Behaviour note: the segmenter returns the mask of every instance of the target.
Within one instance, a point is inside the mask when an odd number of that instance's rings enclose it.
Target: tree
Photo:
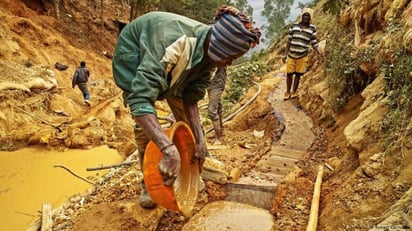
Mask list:
[[[253,15],[253,8],[249,5],[247,0],[236,0],[233,2],[229,0],[173,0],[175,1],[167,0],[129,0],[130,6],[131,7],[130,14],[130,21],[139,16],[147,12],[155,10],[177,13],[194,19],[204,23],[208,23],[212,21],[215,14],[217,8],[222,5],[232,5],[238,8],[239,10],[247,12],[249,16]]]
[[[186,11],[184,10],[184,6],[186,1],[178,0],[170,1],[172,0],[160,0],[158,4],[157,5],[158,10],[162,11],[171,12],[182,15],[187,15]]]
[[[249,4],[247,0],[234,0],[233,6],[240,10],[240,11],[245,12],[251,17],[254,18],[252,17],[253,15],[253,7]]]
[[[130,12],[129,21],[131,21],[139,16],[144,14],[145,12],[146,0],[131,0],[130,3],[130,8],[131,6]]]
[[[103,33],[104,31],[104,18],[103,14],[104,10],[104,4],[103,0],[101,0],[101,9],[100,13],[101,21],[101,29]]]
[[[57,20],[60,20],[60,0],[53,0],[54,5],[55,9],[56,15]]]
[[[267,32],[266,37],[272,40],[278,40],[282,34],[282,32],[285,28],[286,24],[286,20],[290,14],[290,8],[293,4],[294,0],[265,0],[264,6],[264,10],[262,12],[262,16],[265,16],[267,18],[268,24],[267,26],[264,26],[264,28]]]
[[[209,1],[201,0],[192,0],[190,1],[186,1],[185,5],[185,9],[187,16],[195,19],[199,21],[204,23],[208,23],[212,21],[214,16],[215,16],[215,13],[219,6],[224,5],[230,5],[230,1],[220,0],[207,0]]]
[[[350,3],[346,0],[326,0],[326,3],[325,1],[322,7],[322,10],[325,12],[327,12],[333,15],[338,16],[343,8]]]

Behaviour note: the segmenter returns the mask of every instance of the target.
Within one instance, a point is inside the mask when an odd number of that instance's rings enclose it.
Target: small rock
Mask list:
[[[374,154],[374,155],[370,157],[370,160],[376,162],[380,161],[383,157],[384,156],[383,153],[376,153],[378,154]]]
[[[362,168],[363,173],[367,176],[375,179],[378,174],[380,174],[382,167],[382,165],[383,164],[374,162],[374,163],[364,165]]]

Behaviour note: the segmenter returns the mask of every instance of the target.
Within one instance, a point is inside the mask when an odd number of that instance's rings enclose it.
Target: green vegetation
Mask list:
[[[329,89],[335,89],[332,91],[330,91],[329,99],[329,103],[335,111],[342,109],[346,104],[348,98],[352,93],[347,92],[348,85],[350,85],[349,80],[354,76],[358,74],[356,65],[352,59],[350,55],[352,51],[352,46],[348,45],[353,41],[353,34],[347,33],[345,37],[345,32],[340,33],[336,30],[335,34],[330,41],[326,58],[328,61],[325,68],[326,74],[330,76],[328,83]]]
[[[348,5],[348,1],[342,0],[326,0],[322,6],[322,9],[323,11],[331,14],[337,16],[340,14],[342,9],[344,9],[344,7]],[[318,2],[317,0],[316,2]]]
[[[381,131],[377,135],[383,137],[382,147],[384,148],[386,155],[396,158],[398,162],[398,167],[393,172],[391,176],[392,180],[397,177],[402,167],[404,167],[405,151],[407,148],[406,143],[410,143],[410,138],[412,135],[412,97],[412,55],[409,53],[400,51],[395,54],[396,60],[392,63],[383,65],[381,69],[384,75],[385,85],[384,93],[388,99],[387,103],[389,107],[389,110],[380,124]]]
[[[267,67],[265,63],[261,61],[250,61],[234,66],[230,66],[228,70],[228,77],[225,90],[225,93],[222,100],[222,104],[224,109],[225,118],[227,116],[226,114],[230,112],[232,107],[239,102],[244,94],[248,91],[250,87],[254,86],[251,80],[255,77],[261,76],[267,72]]]
[[[391,34],[391,45],[389,48],[392,57],[388,60],[383,60],[383,64],[380,70],[384,77],[385,83],[385,95],[389,97],[387,103],[390,110],[385,117],[381,124],[382,132],[385,133],[391,134],[391,137],[388,137],[388,143],[394,144],[391,140],[399,140],[412,129],[410,126],[412,113],[412,54],[405,49],[402,45],[404,31],[402,29],[403,25],[400,21],[393,17],[388,19],[388,24],[385,30],[385,34]]]
[[[355,32],[352,27],[355,22],[349,22],[340,28],[330,28],[324,18],[318,25],[329,33],[326,51],[324,75],[328,82],[329,95],[327,101],[332,110],[336,112],[344,108],[351,97],[360,94],[378,75],[384,77],[385,87],[384,92],[375,92],[385,98],[382,101],[389,110],[380,123],[380,131],[374,134],[374,139],[381,139],[385,154],[396,155],[401,162],[404,158],[404,147],[412,133],[412,57],[411,52],[406,49],[403,39],[405,32],[403,23],[398,14],[388,19],[385,26],[372,28],[360,32],[361,46],[355,47]],[[345,1],[337,1],[323,0],[323,11],[339,17],[339,13],[345,6]],[[380,28],[384,30],[382,35],[365,36]],[[370,25],[377,25],[377,19],[371,19]],[[365,71],[365,67],[370,67],[371,72]]]
[[[251,87],[255,86],[252,81],[252,80],[261,76],[268,72],[268,69],[266,63],[259,61],[246,61],[238,65],[229,66],[227,76],[227,80],[225,88],[221,101],[223,108],[223,117],[226,117],[232,113],[232,108],[238,103]],[[205,119],[202,120],[202,125],[210,125],[210,122],[207,118],[207,110],[201,110],[201,117]],[[206,104],[201,106],[207,106]]]
[[[188,17],[193,18],[204,23],[212,22],[216,9],[221,5],[232,5],[238,8],[239,10],[244,11],[251,15],[253,14],[253,9],[246,0],[210,0],[206,1],[202,0],[177,0],[173,1],[167,0],[130,0],[129,4],[131,8],[130,13],[130,20],[131,20],[149,11],[156,10],[171,12],[187,16]]]
[[[383,121],[381,127],[383,131],[394,135],[399,134],[407,128],[410,119],[412,115],[412,55],[405,52],[399,52],[395,54],[396,60],[393,64],[384,64],[382,68],[386,85],[385,86],[385,95],[389,97],[388,104],[390,110]]]
[[[293,0],[265,0],[264,9],[262,13],[262,16],[266,17],[267,21],[267,25],[263,27],[266,31],[265,36],[272,41],[278,41],[282,36],[282,32],[286,27],[286,20],[291,11],[291,7],[293,4]]]
[[[329,89],[334,89],[330,92],[328,101],[334,111],[339,111],[345,107],[349,98],[362,92],[375,78],[375,76],[370,76],[360,70],[360,66],[363,62],[374,66],[374,60],[375,46],[371,46],[363,49],[357,49],[352,46],[354,39],[354,35],[348,31],[345,30],[341,31],[335,30],[333,35],[331,37],[327,50],[326,59],[327,59],[325,71],[327,76],[329,76],[328,83]]]
[[[216,10],[221,5],[230,5],[234,6],[240,10],[248,13],[249,16],[253,17],[253,8],[247,0],[210,0],[206,1],[202,0],[177,0],[173,1],[167,0],[130,0],[129,4],[131,8],[130,13],[130,20],[131,20],[149,11],[156,10],[172,12],[190,17],[202,22],[207,23],[212,21]],[[266,33],[263,33],[267,39],[273,40],[277,40],[282,36],[282,32],[285,28],[287,18],[290,13],[291,7],[293,4],[293,0],[265,0],[262,16],[266,17],[268,23],[261,28]],[[301,9],[307,5],[299,4]]]

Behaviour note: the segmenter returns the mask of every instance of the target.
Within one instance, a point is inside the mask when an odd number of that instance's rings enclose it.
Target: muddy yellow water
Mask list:
[[[207,205],[190,219],[184,226],[182,230],[185,231],[214,231],[218,230],[237,231],[272,231],[274,227],[273,217],[269,212],[269,211],[252,206],[235,202],[221,201],[215,201]]]
[[[87,167],[95,167],[120,163],[122,159],[118,152],[105,146],[101,146],[90,150],[70,150],[63,152],[49,151],[45,149],[35,148],[29,148],[13,152],[0,152],[0,230],[11,230],[16,231],[25,230],[30,226],[33,221],[37,219],[43,203],[50,203],[53,209],[65,203],[72,195],[85,193],[92,185],[72,175],[67,171],[53,165],[64,165],[79,176],[86,178],[91,177],[99,179],[108,170],[102,171],[87,171]]]

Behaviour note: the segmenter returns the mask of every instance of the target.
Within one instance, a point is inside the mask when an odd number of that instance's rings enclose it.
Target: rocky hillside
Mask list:
[[[314,22],[318,27],[321,43],[325,45],[325,58],[323,63],[314,56],[310,64],[311,68],[302,81],[299,96],[300,103],[312,116],[314,122],[317,126],[320,146],[312,150],[308,161],[300,166],[307,166],[309,162],[328,163],[334,169],[326,174],[321,196],[320,226],[318,230],[411,230],[412,174],[412,139],[412,99],[412,2],[405,0],[366,1],[354,0],[335,16],[323,12],[322,0],[315,10]],[[275,54],[283,54],[283,42],[275,47]],[[294,183],[291,188],[299,188],[299,184]]]
[[[103,16],[95,1],[62,1],[58,11],[53,5],[46,5],[40,0],[18,1],[5,0],[0,2],[1,25],[0,34],[2,41],[0,45],[0,68],[2,72],[0,79],[0,93],[2,100],[0,104],[0,148],[4,150],[14,150],[30,145],[38,144],[57,149],[74,148],[86,148],[105,144],[117,148],[124,154],[130,154],[134,148],[132,144],[123,138],[127,134],[132,136],[131,129],[122,127],[119,122],[132,123],[119,96],[120,91],[114,84],[112,77],[110,53],[112,52],[118,33],[117,25],[113,21],[115,16],[121,20],[121,6],[111,1],[105,1]],[[91,72],[90,88],[92,105],[100,105],[90,110],[85,107],[80,90],[71,88],[72,75],[81,62],[85,61]],[[64,70],[57,68],[56,64],[61,64],[68,68]]]

